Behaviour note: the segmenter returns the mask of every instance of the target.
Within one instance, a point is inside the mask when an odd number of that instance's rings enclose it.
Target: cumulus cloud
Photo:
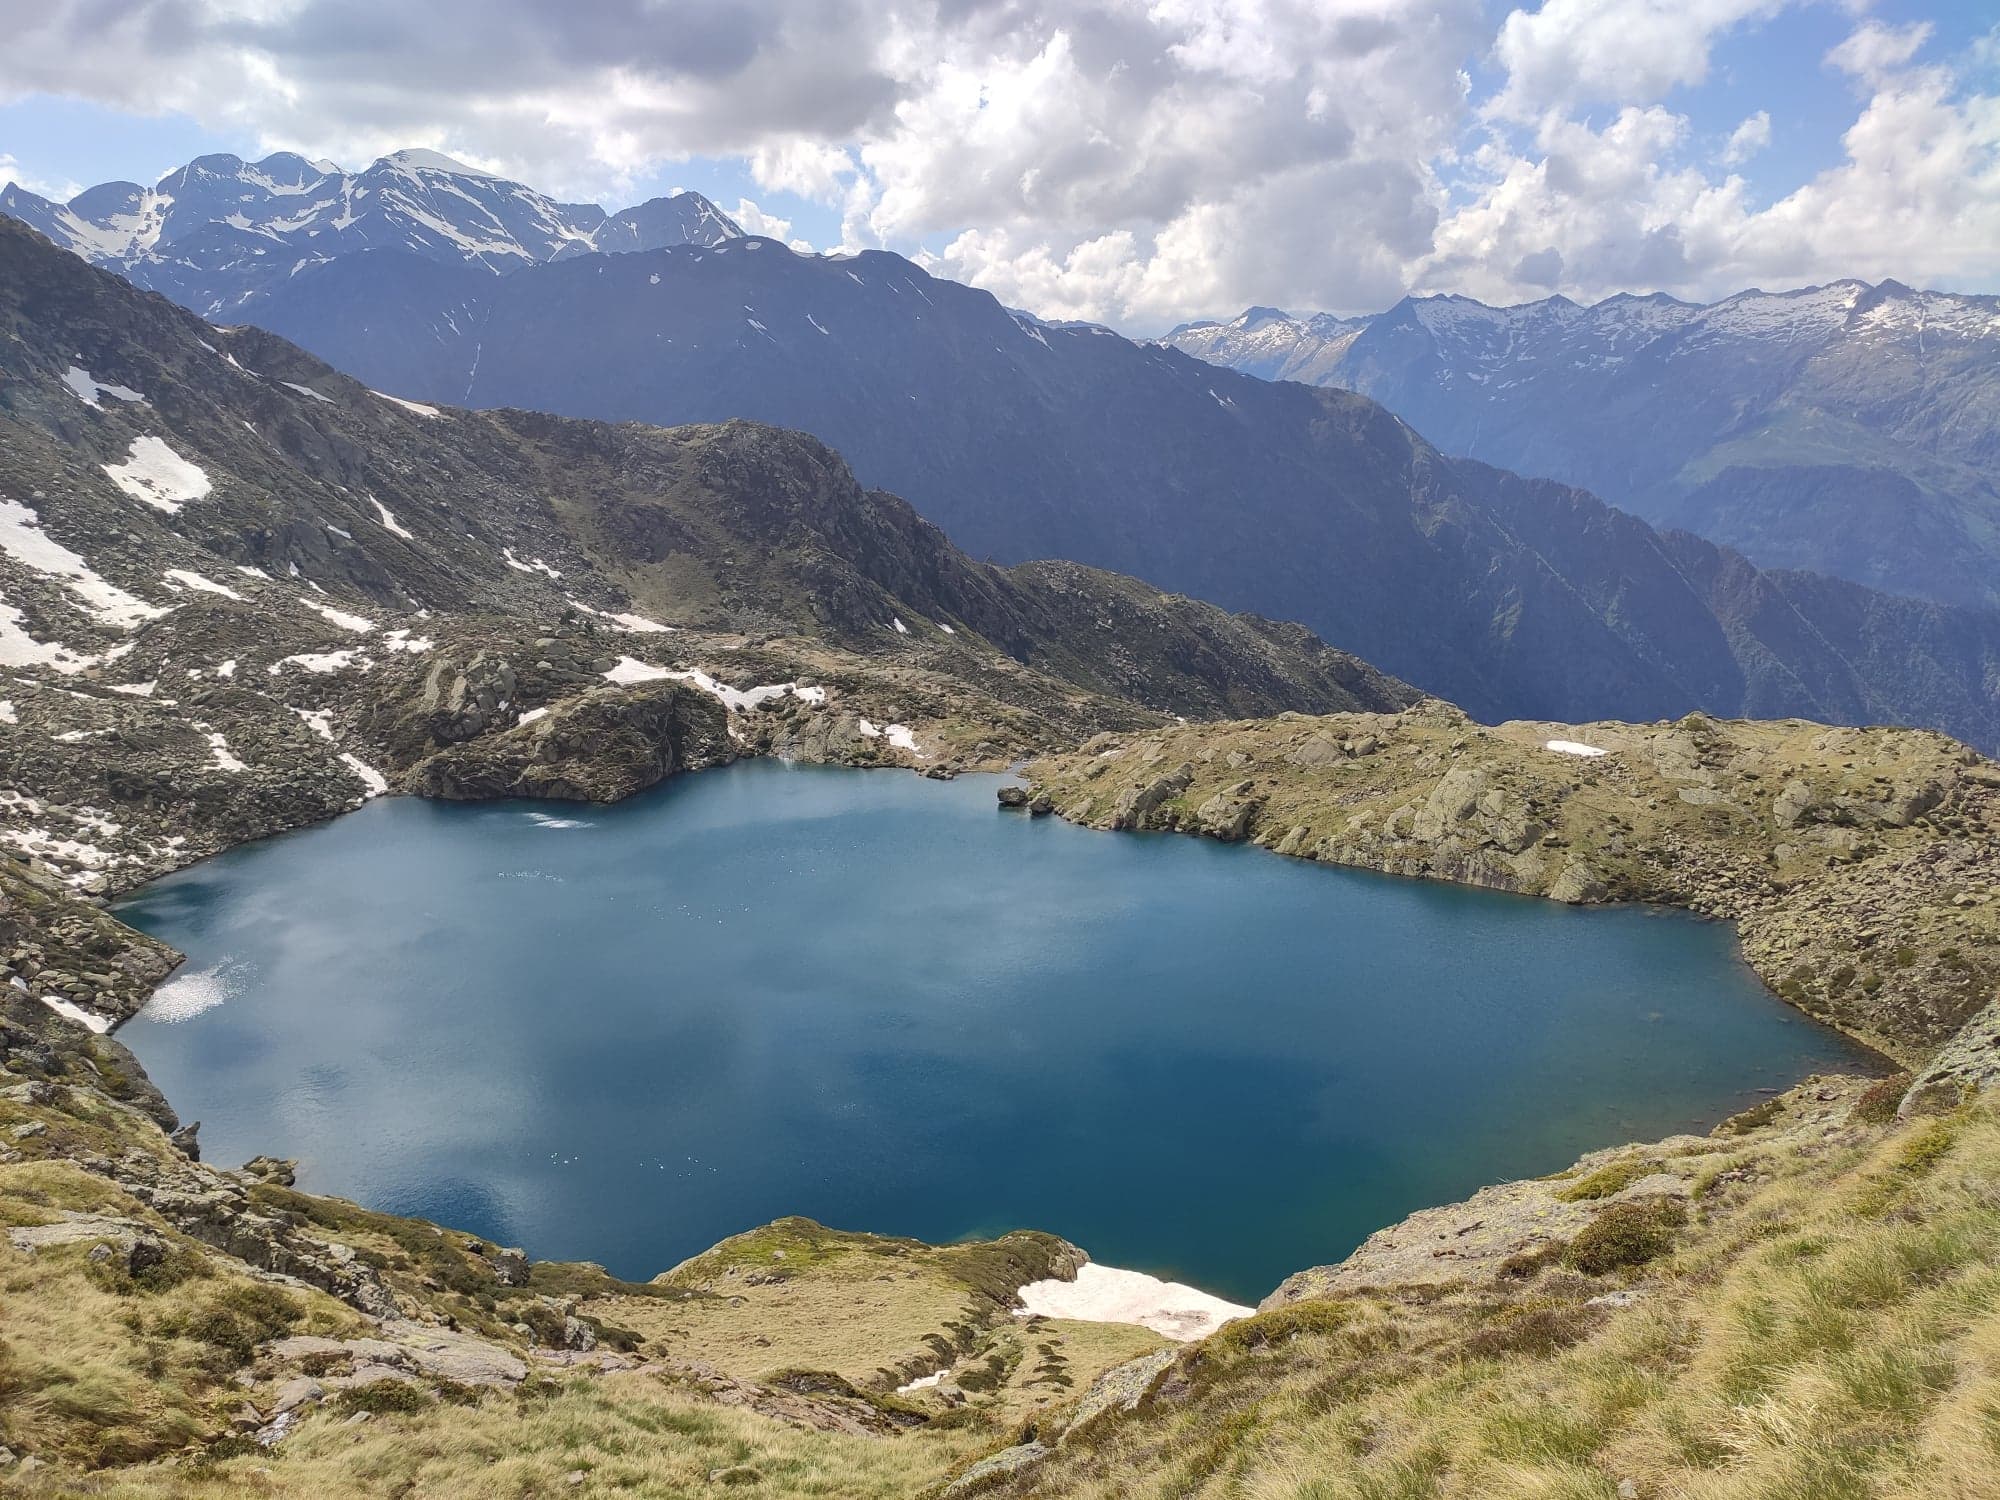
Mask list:
[[[1919,60],[1928,28],[1889,29],[1870,21],[1860,24],[1825,60],[1867,88],[1860,114],[1843,136],[1845,159],[1776,201],[1760,206],[1744,179],[1693,159],[1688,120],[1660,106],[1627,106],[1601,128],[1560,114],[1547,115],[1524,147],[1496,137],[1473,158],[1478,190],[1439,227],[1435,251],[1413,277],[1419,284],[1502,300],[1544,291],[1518,272],[1523,257],[1552,244],[1564,255],[1564,290],[1579,297],[1653,288],[1706,297],[1753,285],[1780,287],[1851,276],[1965,284],[1990,280],[2000,239],[2000,99],[1949,67]],[[1732,136],[1760,144],[1768,128],[1753,117]]]
[[[82,190],[80,184],[51,182],[34,174],[10,153],[0,152],[0,187],[10,183],[43,197],[65,201]]]
[[[1878,85],[1909,64],[1928,40],[1933,29],[1929,23],[1918,23],[1896,28],[1873,20],[1859,27],[1828,53],[1827,63],[1869,84]]]
[[[740,197],[731,216],[747,233],[777,239],[800,253],[813,253],[815,248],[810,242],[793,234],[793,225],[790,220],[768,213],[752,200]]]
[[[1513,10],[1502,23],[1493,52],[1507,73],[1506,83],[1485,109],[1498,118],[1534,121],[1550,110],[1594,102],[1624,104],[1655,100],[1675,86],[1701,83],[1706,77],[1716,37],[1746,22],[1768,18],[1784,8],[1788,0],[1546,0],[1537,11]]]
[[[1742,121],[1731,134],[1722,151],[1721,160],[1728,165],[1737,165],[1749,160],[1769,145],[1772,137],[1771,119],[1767,111],[1759,110]]]
[[[695,156],[739,159],[760,200],[787,193],[834,211],[843,248],[886,245],[1046,315],[1105,320],[1139,332],[1253,303],[1372,311],[1415,287],[1507,298],[1659,288],[1693,296],[1850,273],[1957,282],[1991,275],[2000,238],[2000,106],[1990,74],[1999,41],[1949,67],[1925,62],[1930,29],[1858,18],[1824,61],[1829,83],[1853,91],[1842,162],[1771,202],[1737,173],[1771,142],[1770,114],[1700,127],[1666,101],[1710,76],[1717,48],[1803,0],[1539,0],[1495,20],[1478,0],[738,0],[197,0],[45,0],[0,50],[0,101],[38,92],[81,95],[136,112],[178,110],[280,147],[357,164],[402,145],[429,145],[564,195],[615,198],[636,178]],[[745,198],[736,215],[747,224],[796,244],[792,223]],[[1482,57],[1498,80],[1476,98],[1466,67]]]

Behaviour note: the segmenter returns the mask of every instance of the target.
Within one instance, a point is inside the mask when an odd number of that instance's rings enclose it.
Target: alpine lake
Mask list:
[[[1037,1227],[1076,1241],[1094,1257],[1253,1303],[1291,1271],[1339,1259],[1375,1228],[1493,1182],[1553,1171],[1597,1147],[1702,1129],[1817,1070],[1874,1071],[1874,1056],[1777,1001],[1739,958],[1729,927],[1654,908],[1593,909],[1324,867],[1176,835],[1106,834],[996,809],[997,776],[953,780],[756,761],[679,778],[616,807],[379,799],[330,824],[239,848],[156,882],[118,904],[119,917],[187,952],[189,961],[121,1034],[218,1162],[296,1156],[302,1186],[643,1280],[726,1236],[783,1215],[936,1241]]]

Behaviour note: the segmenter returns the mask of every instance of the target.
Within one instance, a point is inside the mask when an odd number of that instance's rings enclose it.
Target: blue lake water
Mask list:
[[[1595,910],[1321,867],[1175,835],[1111,835],[995,810],[993,776],[934,783],[912,775],[753,763],[687,776],[615,808],[379,800],[328,825],[238,849],[158,882],[119,905],[119,916],[190,954],[182,974],[122,1034],[219,1163],[266,1153],[300,1158],[302,1185],[643,1279],[730,1234],[784,1214],[939,1241],[1035,1226],[1082,1243],[1095,1257],[1254,1301],[1290,1271],[1338,1258],[1381,1224],[1493,1181],[1556,1170],[1587,1149],[1708,1125],[1815,1070],[1872,1068],[1871,1056],[1773,999],[1737,957],[1729,928],[1658,910]]]

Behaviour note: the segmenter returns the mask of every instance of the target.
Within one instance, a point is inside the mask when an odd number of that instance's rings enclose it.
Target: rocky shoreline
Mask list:
[[[1281,855],[1538,896],[1576,905],[1638,900],[1674,906],[1735,923],[1746,959],[1778,997],[1919,1073],[1912,1095],[1986,1085],[2000,1073],[2000,765],[1944,736],[1920,731],[1688,718],[1654,725],[1480,724],[1434,699],[1398,714],[1300,716],[1109,735],[1029,765],[1030,788],[1009,799],[1096,828],[1174,831],[1256,844]]]

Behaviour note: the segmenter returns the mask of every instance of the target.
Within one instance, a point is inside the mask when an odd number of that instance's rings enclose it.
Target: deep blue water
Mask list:
[[[1292,1270],[1338,1258],[1381,1224],[1491,1182],[1560,1168],[1586,1149],[1707,1125],[1816,1069],[1870,1066],[1867,1055],[1773,999],[1736,956],[1728,928],[1653,909],[1594,910],[1320,867],[1179,836],[1110,835],[995,810],[993,776],[956,781],[758,762],[687,777],[613,809],[381,799],[327,826],[241,848],[160,881],[119,906],[119,915],[190,954],[184,975],[122,1033],[185,1118],[200,1118],[205,1156],[231,1165],[260,1152],[301,1158],[301,1184],[643,1279],[729,1234],[783,1214],[935,1240],[1034,1226],[1070,1237],[1106,1263],[1146,1269],[1252,1301]]]

